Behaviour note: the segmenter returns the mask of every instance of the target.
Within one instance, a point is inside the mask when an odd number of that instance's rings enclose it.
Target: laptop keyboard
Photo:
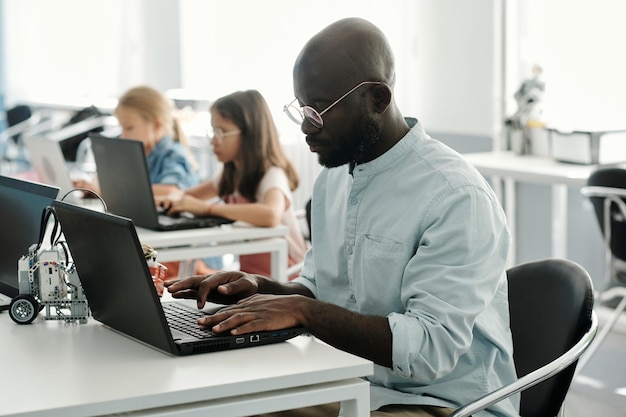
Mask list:
[[[210,217],[191,217],[184,215],[177,217],[169,216],[165,214],[158,214],[158,221],[160,225],[166,226],[170,226],[184,224],[196,224],[200,227],[214,227],[219,225],[232,223],[233,221],[225,218],[209,216]]]
[[[197,319],[206,315],[206,313],[179,303],[163,303],[163,310],[169,327],[175,329],[184,333],[201,339],[215,336],[215,334],[209,330],[201,330],[198,326]]]
[[[167,225],[172,225],[189,222],[191,218],[187,217],[179,217],[169,216],[165,214],[159,214],[158,216],[158,220],[160,224]]]

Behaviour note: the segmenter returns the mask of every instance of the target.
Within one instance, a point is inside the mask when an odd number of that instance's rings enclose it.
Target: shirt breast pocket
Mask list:
[[[397,303],[397,296],[400,290],[402,278],[407,264],[411,256],[411,249],[410,245],[383,236],[367,234],[362,236],[360,240],[360,248],[355,259],[353,281],[359,299],[375,305],[380,303],[380,307],[388,309]]]

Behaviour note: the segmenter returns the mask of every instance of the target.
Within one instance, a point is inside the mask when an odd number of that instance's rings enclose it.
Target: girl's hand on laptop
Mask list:
[[[157,206],[163,209],[169,214],[174,214],[182,212],[188,212],[197,216],[201,216],[206,214],[208,210],[209,204],[205,201],[189,195],[187,194],[183,194],[180,196],[175,196],[169,195],[165,197],[156,197],[155,199]]]

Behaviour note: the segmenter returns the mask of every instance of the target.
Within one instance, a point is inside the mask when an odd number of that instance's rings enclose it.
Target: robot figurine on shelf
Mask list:
[[[528,154],[533,153],[531,136],[532,128],[543,127],[546,125],[541,121],[543,110],[542,102],[545,89],[545,83],[541,77],[543,70],[540,65],[534,64],[532,71],[532,76],[524,80],[514,95],[518,107],[516,111],[511,117],[506,120],[505,124],[509,130],[509,147],[519,154]]]
[[[19,294],[12,299],[9,309],[9,314],[13,321],[19,324],[29,324],[36,318],[40,311],[45,310],[45,320],[63,320],[69,323],[77,321],[82,324],[86,323],[90,313],[86,297],[84,293],[74,264],[69,261],[69,254],[65,243],[51,238],[51,248],[40,250],[43,239],[43,233],[39,243],[31,245],[27,255],[22,256],[17,262],[19,290]],[[48,217],[44,211],[44,220],[42,224],[42,229],[46,226]]]

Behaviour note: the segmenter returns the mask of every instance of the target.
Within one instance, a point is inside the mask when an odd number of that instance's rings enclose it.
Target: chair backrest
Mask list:
[[[26,105],[18,105],[14,107],[7,110],[6,113],[7,123],[9,127],[13,126],[30,118],[32,115],[30,107]]]
[[[305,206],[305,212],[306,220],[308,228],[308,240],[311,241],[312,239],[311,215],[311,209],[312,199],[310,198],[307,202]]]
[[[32,114],[30,107],[26,105],[18,105],[12,108],[11,108],[6,111],[6,118],[7,126],[10,127],[15,126],[31,118]],[[11,137],[17,143],[19,139],[20,135],[19,133]]]
[[[561,259],[545,259],[526,263],[511,268],[507,271],[509,290],[509,307],[514,350],[514,358],[519,378],[550,362],[574,346],[591,326],[594,299],[592,282],[587,271],[575,262]],[[573,378],[576,362],[558,374],[532,387],[522,391],[520,412],[521,416],[556,416],[561,407]]]
[[[621,214],[619,214],[619,210],[614,203],[611,208],[611,220],[610,225],[611,231],[610,248],[613,256],[622,260],[626,261],[626,222]],[[614,167],[600,168],[592,173],[589,177],[587,183],[588,186],[596,186],[626,189],[626,169]],[[601,230],[603,234],[605,233],[604,212],[604,202],[605,198],[600,196],[592,196],[588,198],[592,204]]]

